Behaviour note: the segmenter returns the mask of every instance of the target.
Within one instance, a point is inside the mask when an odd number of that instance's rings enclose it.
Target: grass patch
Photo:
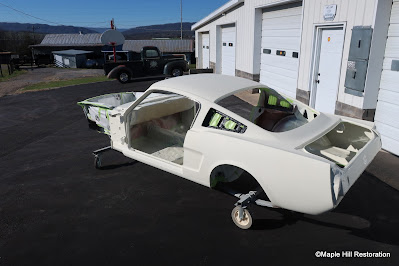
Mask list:
[[[30,85],[24,88],[23,91],[43,90],[46,89],[62,87],[91,83],[96,82],[109,81],[109,79],[105,76],[98,76],[94,77],[88,77],[69,80],[64,80],[47,82],[43,82],[35,84]]]
[[[196,69],[196,64],[190,64],[189,67],[189,69]]]
[[[10,76],[8,70],[7,65],[1,65],[3,76],[0,75],[0,82],[9,80],[10,79],[26,73],[28,72],[25,70],[15,70]]]

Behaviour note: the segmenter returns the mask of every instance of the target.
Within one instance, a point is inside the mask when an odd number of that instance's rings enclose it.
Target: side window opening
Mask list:
[[[186,134],[191,127],[200,107],[198,103],[184,96],[172,93],[158,92],[153,92],[146,97],[142,102],[133,109],[128,118],[129,124],[129,142],[131,148],[147,153],[159,158],[178,164],[182,165],[184,158],[184,151],[183,147]]]
[[[248,127],[236,120],[228,116],[223,113],[211,108],[206,116],[206,117],[202,125],[203,126],[222,130],[235,132],[238,133],[244,133]]]
[[[217,104],[237,114],[264,129],[273,132],[284,132],[294,129],[303,125],[314,119],[314,116],[309,116],[308,113],[315,113],[312,109],[299,106],[291,99],[280,94],[274,90],[269,88],[259,88],[257,93],[252,93],[252,90],[242,91],[222,99]]]

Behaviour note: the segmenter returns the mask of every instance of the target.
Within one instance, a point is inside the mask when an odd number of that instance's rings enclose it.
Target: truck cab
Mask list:
[[[156,46],[146,46],[142,48],[140,53],[133,52],[129,60],[113,62],[106,62],[104,66],[104,71],[108,78],[116,78],[122,83],[127,83],[132,77],[149,76],[164,74],[170,76],[182,76],[184,71],[188,71],[189,67],[184,55],[162,55],[161,51]]]

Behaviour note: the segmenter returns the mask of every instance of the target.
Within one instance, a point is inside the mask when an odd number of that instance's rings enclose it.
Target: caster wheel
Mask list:
[[[243,213],[243,216],[241,220],[240,215],[240,209],[243,207],[237,206],[232,210],[232,211],[231,215],[232,219],[236,226],[237,226],[241,229],[249,229],[252,225],[253,220],[251,215],[249,211],[246,209],[242,209]]]
[[[101,158],[99,155],[95,155],[94,158],[94,166],[96,169],[100,169],[102,167],[102,163]]]

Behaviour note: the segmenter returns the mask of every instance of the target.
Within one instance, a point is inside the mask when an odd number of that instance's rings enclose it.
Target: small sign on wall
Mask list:
[[[335,4],[333,5],[326,5],[324,8],[324,20],[330,20],[328,21],[334,20],[334,19],[336,15],[337,5]]]

